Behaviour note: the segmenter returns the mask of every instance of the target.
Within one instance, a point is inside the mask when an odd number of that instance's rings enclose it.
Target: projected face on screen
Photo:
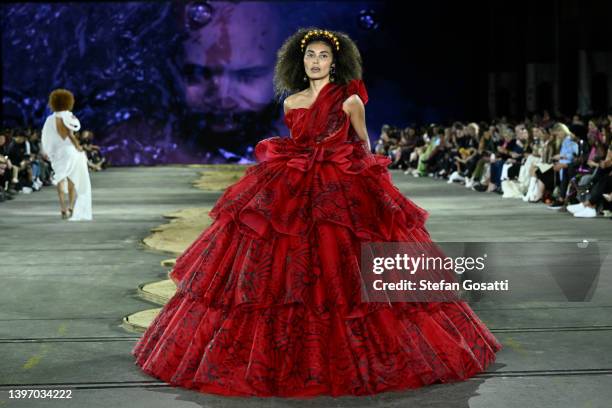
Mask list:
[[[20,67],[3,72],[2,123],[4,127],[32,126],[39,129],[48,114],[46,100],[50,84],[57,82],[79,95],[79,103],[74,110],[86,130],[94,130],[96,142],[110,162],[119,165],[147,165],[159,163],[204,163],[253,162],[253,147],[264,138],[289,135],[283,120],[282,100],[274,99],[273,78],[277,52],[284,40],[300,26],[314,25],[340,27],[353,21],[361,6],[329,1],[312,6],[312,2],[174,0],[170,2],[92,2],[14,3],[6,8],[8,18],[2,33],[7,50],[3,54],[5,67]],[[49,64],[39,64],[42,57]]]
[[[239,3],[225,2],[195,2],[186,4],[183,17],[188,35],[183,42],[183,55],[180,63],[188,114],[184,121],[186,137],[195,145],[202,147],[221,147],[238,150],[246,145],[252,145],[265,136],[265,127],[278,117],[278,105],[274,105],[272,83],[275,58],[275,53],[282,41],[280,30],[276,28],[279,17],[273,3],[243,2]],[[210,21],[202,21],[203,17],[193,17],[193,3],[202,7],[207,7],[205,17]],[[193,19],[199,19],[194,24]]]

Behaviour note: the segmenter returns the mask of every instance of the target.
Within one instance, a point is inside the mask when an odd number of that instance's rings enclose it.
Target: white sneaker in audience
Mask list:
[[[567,206],[567,211],[573,214],[586,208],[582,203],[580,203],[576,204]]]
[[[585,207],[585,208],[581,210],[574,213],[574,217],[585,218],[593,218],[597,216],[596,210],[593,208],[589,207]]]
[[[474,184],[474,180],[471,178],[467,178],[469,179],[466,179],[465,183],[465,187],[469,189],[470,188],[472,188]]]
[[[562,202],[555,200],[554,202],[547,206],[547,209],[555,210],[559,210],[562,208],[563,204]]]
[[[32,193],[32,188],[28,187],[24,187],[21,189],[21,193],[28,194]]]
[[[448,182],[448,184],[452,184],[455,181],[459,181],[461,182],[465,180],[465,177],[461,176],[458,171],[454,171],[449,177]]]

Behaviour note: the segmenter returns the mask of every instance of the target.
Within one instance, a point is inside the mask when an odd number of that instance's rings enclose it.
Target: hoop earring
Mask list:
[[[307,76],[304,76],[303,79],[304,82],[307,82],[308,80]]]

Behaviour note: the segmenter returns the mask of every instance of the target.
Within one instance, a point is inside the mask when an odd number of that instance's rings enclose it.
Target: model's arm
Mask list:
[[[73,145],[74,145],[77,150],[82,151],[82,146],[81,148],[80,143],[74,134],[74,132],[66,127],[64,127],[64,130],[67,134],[66,138],[67,136],[71,141]]]
[[[368,136],[367,131],[365,120],[365,107],[361,99],[358,95],[351,95],[345,102],[345,107],[346,111],[349,115],[350,121],[357,134],[359,138],[365,145],[368,151],[371,151],[370,141]]]
[[[83,151],[83,149],[80,144],[80,143],[77,139],[72,130],[69,130],[69,136],[73,144],[77,150],[82,151]]]

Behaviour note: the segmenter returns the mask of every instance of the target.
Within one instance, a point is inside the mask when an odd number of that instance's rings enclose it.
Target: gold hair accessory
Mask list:
[[[321,36],[325,37],[331,41],[335,45],[336,51],[339,51],[339,42],[337,37],[332,33],[326,30],[309,30],[302,39],[300,46],[303,52],[307,42],[310,37],[315,36]]]

